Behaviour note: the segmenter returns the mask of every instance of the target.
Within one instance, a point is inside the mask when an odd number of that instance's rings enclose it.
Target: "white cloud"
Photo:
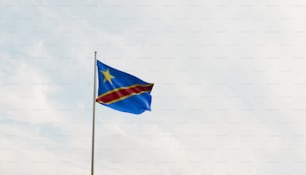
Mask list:
[[[234,1],[230,3],[219,1],[214,2],[196,1],[191,2],[165,1],[144,2],[132,1],[128,3],[88,1],[84,2],[57,1],[52,3],[47,1],[20,2],[2,1],[1,16],[0,44],[1,48],[0,125],[1,132],[0,145],[0,171],[4,174],[82,174],[90,172],[90,161],[93,51],[98,50],[98,58],[113,66],[136,75],[149,82],[154,82],[152,111],[137,117],[111,110],[97,104],[96,161],[96,173],[113,174],[255,174],[305,174],[305,169],[302,165],[305,161],[304,155],[305,139],[303,132],[305,125],[304,117],[305,113],[304,73],[305,59],[302,27],[305,23],[301,15],[305,7],[296,5],[298,1],[289,3],[268,1],[257,3]]]

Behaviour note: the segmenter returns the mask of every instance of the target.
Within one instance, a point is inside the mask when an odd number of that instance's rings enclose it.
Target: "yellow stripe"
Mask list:
[[[147,92],[149,91],[143,91],[139,93],[132,93],[123,97],[116,99],[112,101],[106,103],[102,102],[102,103],[107,104],[115,103],[116,102],[127,98],[131,96],[136,94],[139,95],[143,93]]]
[[[135,85],[125,87],[117,88],[113,90],[107,92],[103,94],[102,94],[96,98],[99,98],[103,96],[107,95],[116,91],[123,90],[121,89],[126,89],[133,88],[137,86],[148,87],[146,86],[151,86],[152,84],[143,85],[139,84],[135,84]]]

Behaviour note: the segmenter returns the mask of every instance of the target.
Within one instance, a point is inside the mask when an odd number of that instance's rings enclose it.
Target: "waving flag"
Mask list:
[[[120,111],[125,112],[136,114],[140,114],[147,110],[151,110],[150,106],[151,104],[151,97],[150,93],[154,84],[145,82],[134,76],[111,67],[97,60],[98,76],[99,81],[98,96],[96,99],[97,102],[101,104]]]

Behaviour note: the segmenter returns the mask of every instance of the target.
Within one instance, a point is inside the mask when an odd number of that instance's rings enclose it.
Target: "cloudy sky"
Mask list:
[[[306,51],[306,3],[302,0],[262,0],[256,1],[194,0],[190,1],[172,0],[143,1],[139,0],[124,1],[74,0],[0,0],[0,174],[7,175],[79,175],[90,174],[92,105],[94,51],[98,51],[98,59],[109,65],[138,76],[148,82],[156,83],[153,90],[152,111],[138,116],[119,112],[97,104],[96,117],[96,140],[95,174],[116,175],[246,175],[304,175],[306,171],[306,138],[305,134],[306,122]]]

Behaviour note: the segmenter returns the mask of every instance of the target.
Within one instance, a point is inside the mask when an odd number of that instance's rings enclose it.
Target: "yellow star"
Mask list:
[[[109,69],[105,70],[107,71],[101,71],[101,73],[102,73],[104,77],[104,81],[103,82],[105,83],[107,81],[111,83],[112,85],[112,81],[110,81],[114,78],[116,78],[110,74]]]

